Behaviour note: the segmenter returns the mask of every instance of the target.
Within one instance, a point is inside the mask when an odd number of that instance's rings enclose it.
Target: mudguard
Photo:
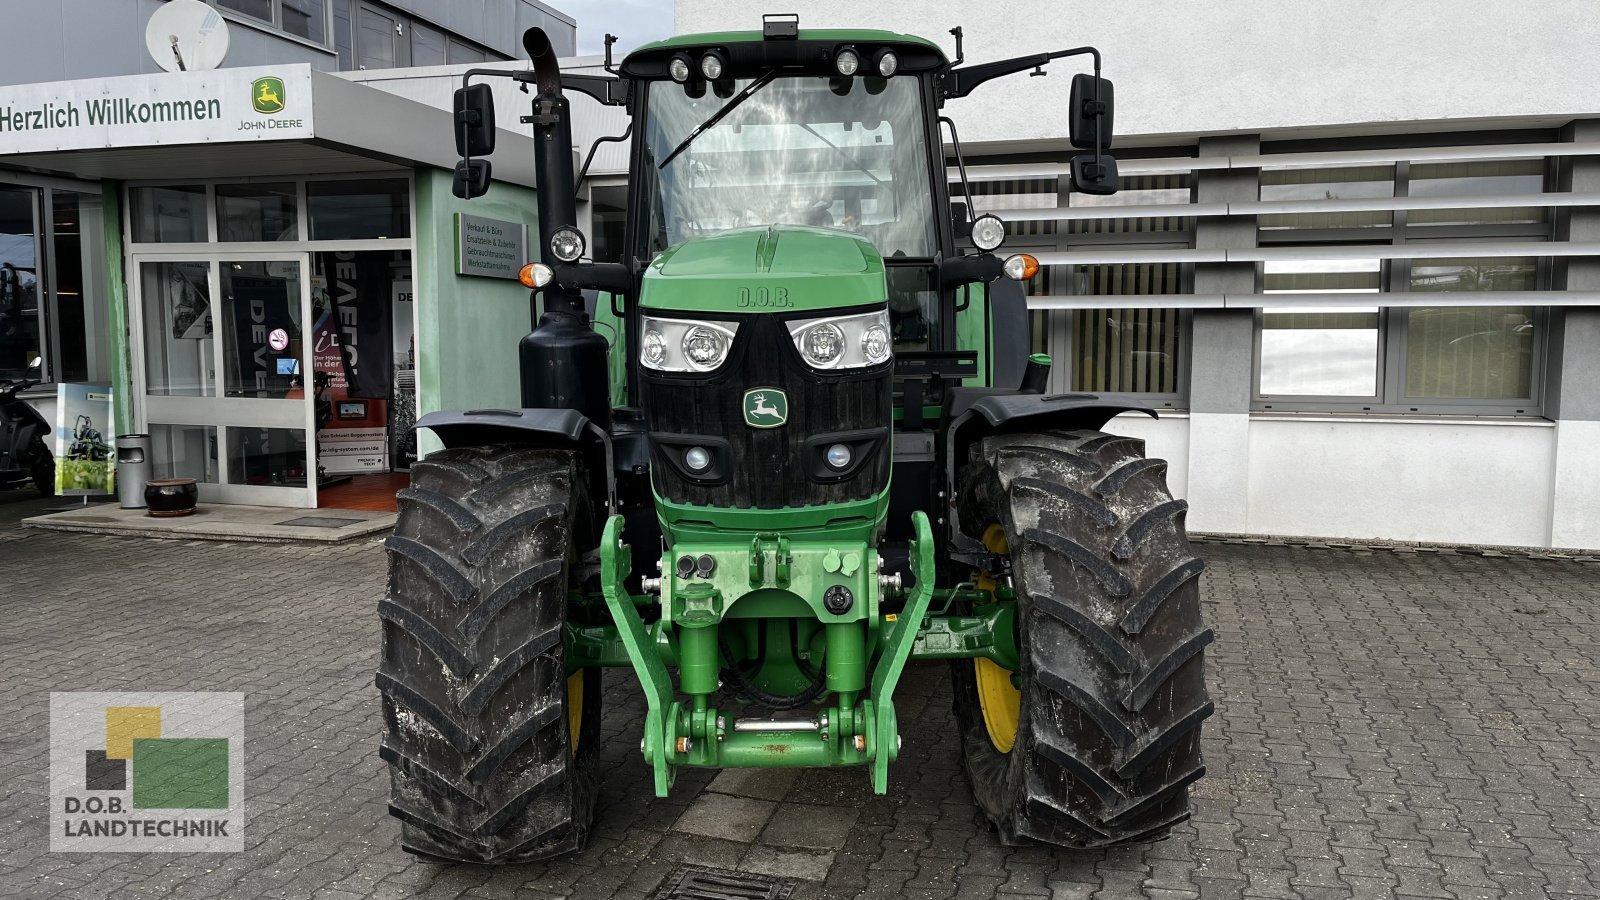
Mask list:
[[[611,435],[577,411],[569,409],[524,408],[520,409],[485,409],[461,411],[436,411],[424,415],[417,421],[417,427],[431,430],[447,448],[478,446],[497,443],[521,443],[541,447],[568,447],[579,452],[589,459],[588,468],[594,495],[607,497],[607,510],[617,509],[615,476]]]

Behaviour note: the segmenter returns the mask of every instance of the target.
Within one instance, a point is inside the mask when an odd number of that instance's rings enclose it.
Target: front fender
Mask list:
[[[424,415],[417,421],[417,427],[431,430],[448,449],[502,443],[518,443],[536,447],[573,449],[585,458],[592,496],[605,496],[608,510],[613,511],[617,508],[612,436],[575,409],[524,408],[520,409],[487,409],[460,411],[436,411]]]

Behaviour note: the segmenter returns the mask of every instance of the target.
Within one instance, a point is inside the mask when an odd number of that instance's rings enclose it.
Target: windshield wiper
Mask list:
[[[719,110],[695,129],[659,164],[658,169],[663,169],[680,154],[700,135],[716,125],[757,91],[772,81],[779,71],[775,68],[770,70],[741,91]]]

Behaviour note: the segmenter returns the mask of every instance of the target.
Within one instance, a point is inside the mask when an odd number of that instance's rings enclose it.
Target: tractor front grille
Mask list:
[[[655,490],[668,501],[706,506],[767,509],[825,504],[872,498],[887,486],[890,468],[889,434],[892,423],[892,362],[872,369],[822,375],[805,366],[791,340],[784,320],[770,314],[743,317],[728,360],[715,372],[703,375],[671,374],[642,370],[643,404],[651,438],[651,467]],[[744,421],[745,392],[757,388],[781,389],[787,397],[788,423],[775,428],[753,428]],[[845,478],[835,479],[816,465],[819,435],[852,435],[861,461]],[[718,458],[711,478],[693,478],[680,461],[688,446],[705,446]]]

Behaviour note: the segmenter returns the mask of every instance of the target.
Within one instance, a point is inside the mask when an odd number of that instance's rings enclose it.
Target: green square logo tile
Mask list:
[[[155,739],[135,739],[132,743],[133,807],[137,809],[225,809],[229,807],[228,762],[228,740],[224,738],[159,738]]]

